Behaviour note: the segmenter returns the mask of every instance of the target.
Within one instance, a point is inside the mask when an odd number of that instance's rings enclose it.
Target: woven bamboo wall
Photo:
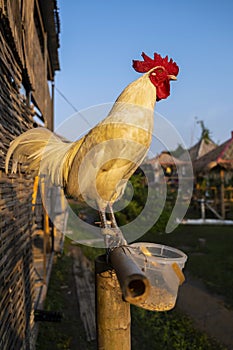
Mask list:
[[[0,350],[11,349],[30,349],[29,345],[31,332],[33,325],[34,278],[33,277],[32,239],[33,222],[31,212],[31,181],[23,178],[11,179],[6,179],[4,176],[0,178],[1,194],[0,254],[0,321]]]
[[[22,175],[11,177],[5,175],[4,170],[4,165],[5,155],[11,140],[24,131],[33,126],[33,112],[26,102],[25,97],[19,94],[19,90],[22,79],[22,70],[17,59],[9,44],[9,38],[6,34],[4,23],[1,20],[0,29],[0,148],[0,214],[1,218],[0,223],[0,350],[11,349],[29,349],[31,329],[33,325],[33,300],[34,289],[33,268],[32,245],[33,219],[31,208],[31,200],[33,185],[33,180],[29,179]]]
[[[10,27],[10,22],[6,15],[7,6],[1,7],[4,1],[0,0],[0,350],[33,350],[32,331],[34,320],[33,314],[34,302],[34,273],[32,249],[32,238],[35,227],[32,211],[32,204],[33,180],[24,174],[10,176],[5,174],[4,170],[5,162],[5,157],[10,141],[28,129],[32,128],[34,123],[33,119],[34,111],[30,106],[25,95],[20,93],[25,73],[24,65],[20,58],[22,54],[15,44],[14,36],[20,39],[17,29],[14,34]],[[20,2],[16,1],[11,3],[17,4]]]

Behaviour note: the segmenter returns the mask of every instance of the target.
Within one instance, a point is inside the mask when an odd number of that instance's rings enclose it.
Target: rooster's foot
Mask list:
[[[102,228],[101,231],[105,238],[105,244],[107,249],[111,250],[117,247],[123,246],[127,245],[127,241],[125,240],[123,235],[121,231],[117,226],[117,228],[113,228],[107,227],[109,228]]]

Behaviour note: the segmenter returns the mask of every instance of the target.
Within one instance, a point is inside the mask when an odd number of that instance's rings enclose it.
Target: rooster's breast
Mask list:
[[[75,158],[70,172],[68,184],[68,193],[74,193],[76,197],[86,200],[93,200],[99,203],[101,202],[106,203],[113,202],[119,198],[124,191],[127,181],[139,166],[143,160],[150,146],[153,126],[151,122],[147,122],[140,112],[139,118],[123,118],[121,113],[118,113],[118,118],[110,116],[90,131]]]

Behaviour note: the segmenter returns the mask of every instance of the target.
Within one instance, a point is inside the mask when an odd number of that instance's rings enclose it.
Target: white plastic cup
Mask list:
[[[182,270],[187,259],[187,255],[175,248],[164,245],[143,242],[130,244],[130,251],[135,261],[140,268],[146,275],[150,281],[151,287],[149,294],[146,300],[139,304],[140,307],[153,311],[167,311],[171,309],[175,306],[179,285],[183,284],[184,278]]]

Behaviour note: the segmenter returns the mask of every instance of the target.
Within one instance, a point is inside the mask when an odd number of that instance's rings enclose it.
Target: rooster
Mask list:
[[[18,162],[26,164],[27,170],[48,175],[52,183],[63,188],[68,195],[96,206],[99,212],[102,230],[107,248],[127,244],[115,220],[113,205],[123,194],[128,180],[143,161],[151,144],[154,120],[154,108],[157,101],[167,98],[170,94],[170,80],[176,80],[179,69],[175,62],[167,56],[163,58],[155,52],[153,59],[142,52],[143,61],[133,59],[133,67],[136,71],[144,74],[136,80],[129,84],[118,97],[106,118],[89,131],[85,136],[74,142],[66,142],[46,128],[37,128],[27,131],[16,138],[11,144],[7,153],[5,171],[8,173],[10,159],[13,154],[13,160],[11,172],[16,174]],[[106,215],[108,210],[111,226]]]

